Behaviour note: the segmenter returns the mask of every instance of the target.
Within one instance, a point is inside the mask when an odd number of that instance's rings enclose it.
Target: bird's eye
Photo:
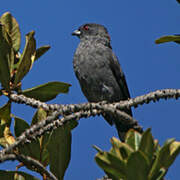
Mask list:
[[[87,31],[88,29],[89,31],[89,26],[87,25],[86,25],[82,28]]]

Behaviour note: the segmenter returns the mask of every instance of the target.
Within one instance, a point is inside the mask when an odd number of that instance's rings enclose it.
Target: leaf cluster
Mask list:
[[[166,173],[167,173],[168,169],[174,161],[177,156],[180,152],[180,142],[175,141],[174,139],[168,139],[161,148],[157,140],[153,139],[150,129],[147,129],[143,134],[139,134],[137,131],[131,130],[127,133],[126,138],[124,143],[120,142],[117,138],[113,137],[111,140],[112,147],[109,152],[104,151],[99,148],[95,146],[95,148],[98,152],[95,158],[98,165],[104,170],[108,177],[114,180],[135,180],[133,179],[140,180],[162,180]]]
[[[46,83],[38,86],[23,90],[21,89],[22,81],[29,72],[36,61],[50,49],[50,45],[46,45],[39,48],[36,48],[35,32],[33,31],[26,34],[26,39],[25,46],[22,53],[20,52],[21,40],[21,35],[19,25],[14,17],[8,11],[0,17],[0,82],[1,84],[0,95],[10,96],[13,91],[26,96],[32,98],[45,102],[54,99],[59,93],[67,93],[71,85],[67,83],[55,81]],[[51,133],[46,133],[42,136],[34,141],[30,144],[25,144],[12,153],[21,154],[36,159],[45,167],[50,166],[50,170],[60,179],[62,180],[70,159],[71,145],[71,129],[78,124],[73,122],[73,124],[67,123],[65,127],[57,129]],[[37,110],[32,119],[31,125],[21,118],[11,113],[12,111],[11,100],[10,100],[0,108],[0,144],[2,147],[6,147],[14,143],[19,136],[27,129],[31,126],[47,118],[52,112],[48,112],[41,108]],[[36,179],[35,177],[31,176],[26,173],[18,171],[0,171],[0,179]],[[14,120],[14,135],[11,131],[10,128],[12,120]],[[27,168],[32,170],[37,171],[34,167],[26,165]],[[16,167],[18,168],[25,165],[21,164]]]

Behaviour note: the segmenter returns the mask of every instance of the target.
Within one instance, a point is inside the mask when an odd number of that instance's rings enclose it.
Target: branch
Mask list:
[[[114,103],[112,104],[116,107],[115,108],[121,109],[121,110],[125,108],[126,106],[126,108],[131,107],[135,107],[135,108],[139,106],[137,105],[141,105],[150,103],[151,101],[155,102],[161,100],[159,99],[164,99],[166,100],[172,98],[177,100],[180,96],[180,89],[165,89],[161,90],[157,90],[141,96],[139,96],[135,98],[123,101],[121,101],[118,103]]]
[[[57,180],[57,178],[49,171],[38,161],[28,156],[25,156],[21,154],[22,155],[14,154],[7,154],[9,155],[4,155],[4,156],[0,158],[0,163],[1,163],[8,160],[13,160],[11,161],[17,160],[23,163],[27,168],[35,171],[42,175],[43,174],[44,174],[51,180]]]
[[[11,152],[12,150],[25,143],[29,143],[33,140],[34,140],[38,137],[42,136],[45,133],[49,131],[49,132],[56,129],[57,128],[62,126],[69,121],[74,120],[78,120],[81,118],[86,118],[90,116],[93,116],[100,115],[102,112],[103,111],[91,109],[93,110],[77,112],[73,114],[60,118],[62,119],[57,119],[59,115],[59,112],[57,111],[53,112],[51,116],[47,117],[47,119],[36,124],[32,126],[19,136],[15,142],[15,143],[0,151],[0,159],[2,159],[4,155]],[[124,112],[118,110],[118,111],[115,112],[119,115],[117,116],[123,116],[124,118]],[[137,126],[137,129],[140,129],[141,127],[137,125],[137,121],[135,121],[135,125]]]
[[[0,157],[7,153],[10,153],[11,150],[26,142],[28,142],[27,140],[35,139],[37,137],[42,135],[47,131],[51,131],[51,130],[61,126],[67,121],[74,119],[77,120],[82,117],[87,117],[92,116],[99,115],[104,112],[107,112],[118,113],[118,116],[123,116],[125,120],[124,119],[125,123],[129,123],[134,124],[135,127],[140,130],[142,128],[141,127],[137,125],[137,121],[136,121],[131,117],[127,117],[129,116],[125,113],[117,110],[132,107],[132,106],[136,107],[140,104],[148,103],[151,101],[158,101],[159,99],[176,98],[176,99],[180,97],[180,89],[165,89],[163,90],[158,90],[154,92],[152,92],[148,94],[124,101],[116,102],[118,103],[109,104],[105,102],[93,103],[76,104],[64,105],[60,105],[54,104],[48,105],[39,101],[29,98],[26,97],[22,95],[11,94],[10,98],[15,102],[30,105],[37,108],[41,107],[46,109],[47,110],[54,109],[58,109],[58,111],[53,112],[51,116],[47,117],[47,119],[43,121],[42,121],[28,129],[19,137],[18,137],[16,142],[8,147],[0,151]],[[71,114],[69,113],[75,113],[61,118],[60,120],[55,120],[51,125],[51,122],[55,119],[59,119],[57,118],[61,115],[67,114]],[[116,110],[113,109],[115,108]]]
[[[48,111],[52,110],[53,111],[57,110],[61,111],[61,115],[65,115],[69,114],[83,110],[88,110],[91,108],[95,109],[103,105],[108,105],[112,107],[117,108],[121,110],[126,109],[131,107],[135,107],[135,108],[139,105],[147,104],[152,101],[155,102],[159,100],[160,99],[164,99],[173,98],[178,99],[180,96],[180,89],[162,89],[164,90],[159,90],[140,96],[131,99],[118,102],[114,103],[111,104],[104,101],[103,102],[93,103],[73,104],[65,105],[51,104],[47,104],[40,101],[36,100],[32,98],[25,97],[24,95],[11,94],[10,97],[11,100],[17,103],[24,104],[28,105],[34,108],[43,108],[43,109]]]
[[[83,117],[87,117],[99,114],[101,113],[96,111],[98,110],[92,110],[94,111],[79,112],[69,115],[60,119],[57,119],[58,115],[58,113],[57,111],[55,112],[45,120],[38,123],[32,126],[19,136],[15,142],[11,145],[5,148],[0,151],[0,159],[3,159],[3,156],[8,153],[11,153],[11,151],[24,143],[28,143],[44,134],[45,132],[54,130],[55,129],[62,126],[66,123],[71,120],[78,120]],[[54,120],[55,119],[57,120]]]
[[[107,102],[91,103],[63,105],[59,105],[55,104],[48,105],[39,101],[20,95],[12,94],[10,97],[14,102],[30,105],[37,108],[41,107],[46,109],[47,110],[58,109],[58,111],[53,112],[51,116],[47,117],[47,119],[38,123],[25,131],[22,135],[18,137],[16,142],[8,147],[0,151],[0,158],[2,158],[6,153],[10,153],[11,151],[12,150],[19,146],[19,145],[32,140],[42,135],[46,132],[61,126],[68,121],[73,120],[78,120],[83,117],[87,117],[92,116],[99,115],[104,112],[108,112],[117,113],[119,117],[120,116],[123,116],[125,122],[123,123],[129,123],[134,125],[137,129],[141,129],[141,127],[137,125],[137,121],[132,118],[125,113],[119,110],[123,110],[124,108],[128,108],[133,106],[136,107],[140,104],[148,103],[151,101],[158,101],[159,99],[176,98],[176,99],[180,97],[180,89],[165,89],[163,90],[158,90],[154,92],[152,92],[148,94],[124,101],[121,101],[116,103],[108,104]],[[57,118],[61,115],[68,115],[59,119]],[[74,113],[75,114],[70,114],[70,113]]]

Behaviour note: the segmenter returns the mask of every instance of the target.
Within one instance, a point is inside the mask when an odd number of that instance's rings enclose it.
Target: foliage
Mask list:
[[[17,22],[13,16],[8,12],[2,15],[0,19],[0,58],[0,80],[2,87],[1,94],[7,95],[11,91],[16,91],[20,94],[22,93],[21,86],[21,82],[28,73],[32,67],[35,61],[41,57],[45,53],[51,48],[47,45],[36,49],[36,41],[34,37],[35,33],[34,31],[30,32],[26,35],[26,43],[22,54],[19,53],[21,37],[19,26]],[[67,93],[71,85],[67,83],[57,82],[49,82],[51,83],[44,84],[27,90],[23,90],[23,92],[26,96],[34,98],[38,100],[42,100],[42,95],[36,92],[39,90],[43,95],[43,100],[48,101],[55,98],[59,93]]]
[[[95,146],[95,148],[98,152],[95,158],[96,162],[104,171],[108,176],[114,180],[135,180],[133,179],[140,180],[160,180],[164,177],[168,170],[168,169],[175,159],[180,152],[180,142],[175,141],[174,139],[170,139],[166,141],[162,147],[158,144],[158,141],[153,139],[150,129],[147,129],[142,135],[135,131],[131,130],[127,133],[125,143],[120,142],[117,138],[113,137],[111,140],[112,147],[109,152],[103,151]]]
[[[169,35],[167,36],[163,36],[158,39],[155,41],[156,43],[157,44],[169,42],[175,42],[179,44],[180,44],[180,35]]]
[[[21,35],[19,26],[15,18],[8,12],[1,15],[0,22],[0,82],[2,87],[0,90],[0,96],[4,95],[9,96],[11,92],[15,91],[16,92],[32,98],[46,102],[55,98],[58,94],[63,93],[68,93],[70,84],[62,82],[50,82],[31,88],[23,90],[21,88],[22,81],[26,76],[30,70],[33,66],[34,62],[37,60],[50,49],[50,45],[46,45],[36,49],[36,41],[34,37],[35,33],[34,31],[30,32],[26,35],[26,41],[24,49],[22,53],[19,52],[20,49]],[[46,133],[42,136],[31,143],[18,148],[17,153],[32,157],[37,160],[46,168],[50,164],[50,169],[59,179],[63,178],[65,171],[69,163],[70,158],[71,144],[71,129],[75,127],[77,124],[73,122],[73,125],[69,126],[70,123],[65,126],[67,127],[55,129],[57,130],[50,133]],[[4,106],[0,107],[0,145],[3,147],[13,144],[16,140],[17,137],[21,135],[24,131],[31,126],[24,120],[11,113],[11,101],[8,101]],[[38,179],[23,172],[2,171],[0,173],[0,179]],[[47,116],[52,112],[47,112],[42,109],[38,109],[33,118],[32,118],[32,125],[47,118]],[[12,119],[14,119],[14,134],[10,132],[10,127]],[[54,156],[57,152],[57,148],[59,152],[59,157]],[[25,166],[30,169],[34,170],[30,165],[29,167]]]

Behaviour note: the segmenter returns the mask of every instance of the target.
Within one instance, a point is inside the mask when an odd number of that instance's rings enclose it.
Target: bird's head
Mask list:
[[[72,35],[74,35],[80,38],[81,39],[90,37],[103,38],[107,38],[110,42],[110,37],[107,30],[103,25],[92,23],[89,23],[81,25],[78,29],[73,32]]]

